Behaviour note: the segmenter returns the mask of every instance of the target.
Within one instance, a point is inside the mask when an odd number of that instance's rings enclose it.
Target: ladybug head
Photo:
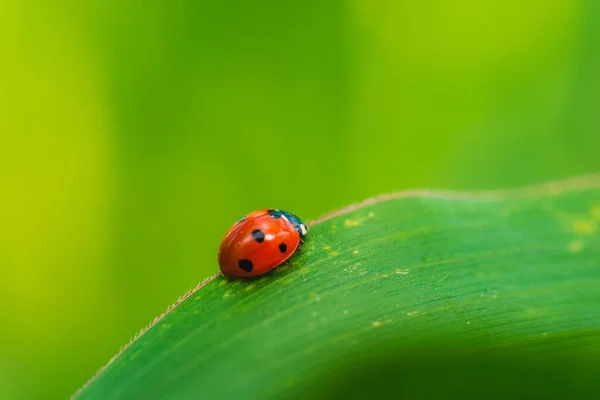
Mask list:
[[[291,223],[298,232],[301,238],[305,236],[306,235],[308,230],[307,229],[306,225],[295,215],[291,213],[283,211],[281,211],[282,215]]]

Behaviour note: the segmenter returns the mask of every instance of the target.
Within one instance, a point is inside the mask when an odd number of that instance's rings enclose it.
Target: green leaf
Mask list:
[[[312,233],[289,267],[285,265],[260,279],[231,281],[219,276],[211,277],[183,297],[124,348],[75,397],[83,399],[178,398],[286,398],[366,396],[391,390],[407,396],[455,393],[478,395],[525,393],[571,395],[599,389],[600,321],[600,240],[597,233],[600,220],[600,174],[512,191],[473,193],[415,191],[383,196],[343,209],[310,224]]]

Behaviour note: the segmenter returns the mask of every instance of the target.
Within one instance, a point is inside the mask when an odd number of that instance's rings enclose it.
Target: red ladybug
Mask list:
[[[221,242],[218,254],[218,261],[222,274],[230,278],[249,278],[261,275],[280,265],[290,258],[303,242],[303,238],[307,232],[307,228],[298,217],[293,214],[275,209],[263,209],[252,213],[242,218],[229,229]]]

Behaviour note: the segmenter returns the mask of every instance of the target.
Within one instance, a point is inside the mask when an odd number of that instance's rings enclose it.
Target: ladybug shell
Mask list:
[[[220,245],[218,256],[218,261],[222,274],[229,278],[246,278],[258,276],[267,272],[282,264],[292,256],[300,244],[300,234],[287,218],[281,217],[281,213],[276,217],[272,216],[269,209],[264,209],[250,214],[233,225],[226,233]]]

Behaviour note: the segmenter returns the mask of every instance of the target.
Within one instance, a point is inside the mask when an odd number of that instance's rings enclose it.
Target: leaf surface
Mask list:
[[[494,383],[497,393],[518,388],[569,394],[599,387],[591,377],[597,375],[600,350],[600,240],[597,233],[600,220],[600,176],[596,175],[512,191],[469,193],[416,191],[387,195],[348,207],[312,223],[307,241],[292,262],[259,279],[231,281],[216,275],[199,285],[156,320],[104,367],[75,397],[83,399],[154,398],[199,398],[338,397],[401,389],[406,394],[467,388],[477,394],[485,394]],[[429,384],[434,374],[437,378],[438,386]]]

